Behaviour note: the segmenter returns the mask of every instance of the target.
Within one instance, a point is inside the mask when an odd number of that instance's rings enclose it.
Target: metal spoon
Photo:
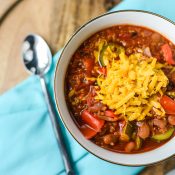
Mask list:
[[[24,64],[28,72],[39,76],[44,96],[47,103],[48,109],[50,114],[50,118],[52,123],[56,138],[61,150],[64,163],[67,175],[74,175],[73,169],[71,165],[67,150],[65,144],[63,140],[63,136],[62,136],[60,127],[57,120],[56,113],[53,107],[54,106],[49,95],[44,77],[44,76],[49,70],[51,66],[52,61],[52,57],[51,52],[48,46],[44,40],[39,36],[34,34],[32,34],[27,36],[24,40],[22,48],[22,56]]]

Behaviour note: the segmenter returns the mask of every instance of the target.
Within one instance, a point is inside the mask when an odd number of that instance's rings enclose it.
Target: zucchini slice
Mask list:
[[[174,131],[174,128],[170,128],[169,130],[162,134],[157,134],[152,136],[152,138],[158,141],[161,141],[169,139],[172,135]]]

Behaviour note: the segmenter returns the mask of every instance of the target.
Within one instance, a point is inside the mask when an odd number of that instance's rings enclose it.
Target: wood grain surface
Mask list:
[[[13,87],[18,83],[25,79],[28,75],[25,71],[22,63],[20,54],[21,46],[24,37],[29,33],[36,33],[44,37],[48,43],[52,50],[53,54],[62,47],[77,28],[90,19],[103,13],[104,13],[113,6],[117,4],[121,0],[36,0],[0,0],[0,94]],[[175,167],[175,157],[167,160],[156,165],[150,166],[145,169],[140,175],[164,175],[168,171]]]
[[[0,94],[13,87],[18,83],[25,79],[28,75],[25,71],[23,67],[20,54],[21,44],[25,36],[29,33],[37,33],[44,37],[48,43],[52,50],[53,54],[62,47],[69,38],[78,27],[92,18],[96,16],[105,12],[113,5],[120,1],[118,0],[113,0],[110,2],[104,0],[44,0],[0,0],[0,49],[1,47],[0,56]],[[9,13],[5,14],[6,10]],[[1,19],[3,16],[3,20]]]

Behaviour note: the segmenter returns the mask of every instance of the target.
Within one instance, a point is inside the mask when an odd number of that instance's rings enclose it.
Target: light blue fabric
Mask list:
[[[61,157],[54,135],[45,102],[43,96],[38,78],[33,75],[26,80],[0,97],[0,175],[65,175],[64,168]],[[77,174],[82,175],[134,175],[144,168],[142,167],[128,167],[111,164],[97,158],[82,148],[62,126],[67,145],[71,153],[72,158],[74,162],[74,167]],[[165,16],[175,21],[175,16],[174,12],[175,0],[126,0],[112,10],[131,9],[139,9],[152,11]],[[53,57],[54,63],[53,67],[46,78],[51,94],[53,95],[52,87],[54,67],[59,57],[60,51]]]

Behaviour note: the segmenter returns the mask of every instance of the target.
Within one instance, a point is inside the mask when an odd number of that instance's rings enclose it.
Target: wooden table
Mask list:
[[[81,25],[90,19],[105,12],[110,8],[118,3],[121,0],[36,0],[0,0],[0,94],[13,87],[18,83],[25,79],[28,75],[25,71],[22,63],[20,54],[21,44],[25,36],[29,33],[37,33],[44,37],[48,43],[52,50],[53,54],[63,46],[75,30]],[[173,158],[155,165],[149,167],[139,174],[143,175],[162,175],[164,174],[175,166],[175,159]]]

